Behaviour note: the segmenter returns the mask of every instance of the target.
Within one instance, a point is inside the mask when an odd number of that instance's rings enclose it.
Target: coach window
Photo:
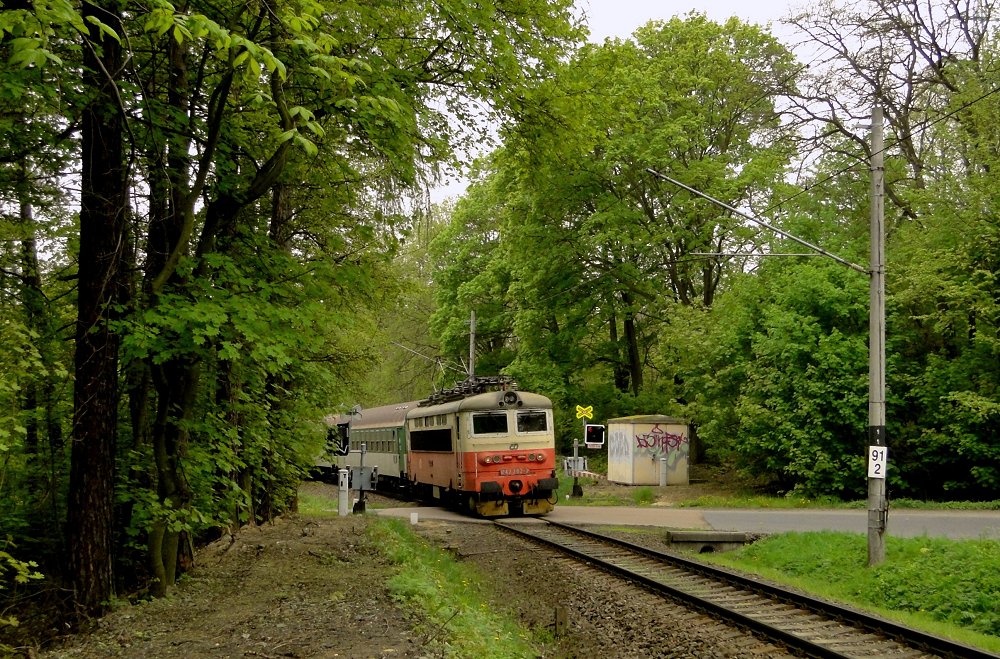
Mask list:
[[[473,427],[473,434],[477,435],[486,434],[508,433],[508,424],[506,412],[489,412],[487,413],[477,413],[472,415]]]
[[[517,412],[517,433],[544,432],[548,430],[546,412],[541,410],[523,410]]]

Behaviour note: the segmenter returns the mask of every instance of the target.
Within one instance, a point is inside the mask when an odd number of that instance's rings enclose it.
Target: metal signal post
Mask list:
[[[871,162],[872,184],[870,232],[870,289],[869,380],[868,523],[868,563],[870,567],[885,561],[885,533],[887,525],[888,507],[886,492],[886,460],[887,456],[885,427],[886,421],[885,386],[885,290],[884,235],[884,172],[883,111],[877,104],[873,110],[871,132]]]
[[[885,561],[885,537],[888,515],[888,502],[885,479],[888,452],[886,440],[885,361],[885,270],[884,243],[884,167],[883,110],[877,105],[873,110],[871,132],[871,161],[872,183],[870,236],[870,265],[867,269],[820,248],[679,181],[650,168],[645,170],[658,179],[664,180],[752,222],[856,271],[868,273],[870,278],[869,339],[869,379],[868,522],[868,563],[870,567]]]
[[[579,456],[579,439],[574,436],[573,455],[574,471],[572,493],[572,497],[583,497],[582,487],[578,483],[578,473],[580,469]],[[576,411],[577,418],[583,420],[583,426],[584,436],[586,439],[586,432],[587,420],[593,417],[593,406],[584,407],[577,404]]]

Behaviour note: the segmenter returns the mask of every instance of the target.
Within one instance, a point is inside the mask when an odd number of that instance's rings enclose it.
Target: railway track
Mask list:
[[[920,659],[939,657],[968,659],[993,658],[1000,656],[923,632],[847,607],[798,593],[720,568],[706,565],[672,553],[661,552],[583,529],[547,521],[522,521],[504,520],[495,523],[504,530],[556,549],[665,596],[726,620],[806,656],[827,658],[890,657],[901,659]]]

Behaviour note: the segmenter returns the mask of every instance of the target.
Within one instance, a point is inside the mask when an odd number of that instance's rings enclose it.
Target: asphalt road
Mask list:
[[[557,508],[545,518],[570,524],[609,524],[662,527],[680,530],[692,529],[768,533],[831,530],[867,533],[867,510],[797,509],[793,510],[672,508],[664,507],[596,507],[563,505]],[[942,536],[955,539],[1000,538],[1000,511],[930,511],[889,509],[888,534],[901,537]],[[445,509],[429,507],[402,507],[386,509],[369,509],[370,513],[414,519],[446,519],[454,521],[481,521]]]

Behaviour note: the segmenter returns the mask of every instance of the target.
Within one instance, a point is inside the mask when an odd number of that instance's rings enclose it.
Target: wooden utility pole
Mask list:
[[[869,349],[869,420],[868,481],[868,564],[873,567],[885,561],[885,533],[887,524],[888,504],[886,493],[886,471],[887,467],[885,389],[885,308],[884,199],[883,114],[882,109],[877,103],[873,110],[871,130],[871,169],[872,177],[870,239],[870,326]]]

